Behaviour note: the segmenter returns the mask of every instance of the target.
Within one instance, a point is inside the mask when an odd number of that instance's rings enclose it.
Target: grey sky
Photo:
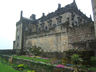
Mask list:
[[[46,16],[47,14],[56,10],[58,6],[58,3],[60,3],[63,8],[64,6],[73,2],[73,0],[0,0],[0,49],[12,49],[13,47],[13,42],[15,39],[16,26],[16,22],[20,19],[20,11],[23,10],[23,16],[29,18],[31,14],[36,14],[36,18],[40,18],[41,17],[43,12],[44,12]],[[76,0],[76,3],[79,9],[85,14],[89,17],[91,13],[92,16],[91,0]]]

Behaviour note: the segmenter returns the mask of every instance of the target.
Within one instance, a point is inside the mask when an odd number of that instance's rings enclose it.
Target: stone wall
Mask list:
[[[94,27],[93,24],[88,24],[87,22],[87,24],[79,26],[79,27],[68,28],[68,41],[71,48],[72,46],[72,44],[76,44],[77,43],[78,47],[81,43],[81,46],[85,44],[83,43],[87,43],[85,42],[93,40],[95,39]],[[83,47],[82,46],[82,48],[83,48]]]
[[[29,48],[31,46],[35,46],[40,47],[46,52],[56,52],[57,51],[62,52],[68,50],[68,38],[67,33],[63,32],[65,33],[58,33],[44,36],[39,37],[39,36],[35,38],[29,38],[26,40],[26,44],[27,48],[29,44]]]
[[[91,27],[87,26],[80,26],[78,27],[69,28],[68,30],[69,42],[70,43],[71,43],[83,41],[91,40],[95,39],[94,31],[94,27],[90,26]]]
[[[15,54],[15,51],[10,49],[11,50],[0,50],[0,54],[9,55]]]

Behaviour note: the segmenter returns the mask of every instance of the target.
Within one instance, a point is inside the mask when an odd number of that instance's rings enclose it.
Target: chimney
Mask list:
[[[42,13],[43,18],[45,15],[45,13]]]
[[[36,15],[34,14],[33,13],[30,17],[31,20],[34,21],[36,20]]]
[[[21,11],[20,18],[21,20],[23,16],[23,11]]]
[[[62,8],[61,7],[61,4],[58,4],[58,9]]]

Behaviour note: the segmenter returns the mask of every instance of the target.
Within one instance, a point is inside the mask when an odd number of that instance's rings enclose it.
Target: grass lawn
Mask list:
[[[14,58],[18,58],[31,60],[41,62],[50,63],[50,60],[49,59],[45,59],[33,57],[21,56],[14,56]]]
[[[6,64],[4,64],[0,62],[0,72],[20,72],[14,69],[10,66],[9,66]]]

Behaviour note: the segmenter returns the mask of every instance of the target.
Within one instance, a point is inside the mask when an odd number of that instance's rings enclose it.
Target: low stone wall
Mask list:
[[[0,54],[9,55],[15,54],[15,50],[9,49],[7,50],[0,50]]]

